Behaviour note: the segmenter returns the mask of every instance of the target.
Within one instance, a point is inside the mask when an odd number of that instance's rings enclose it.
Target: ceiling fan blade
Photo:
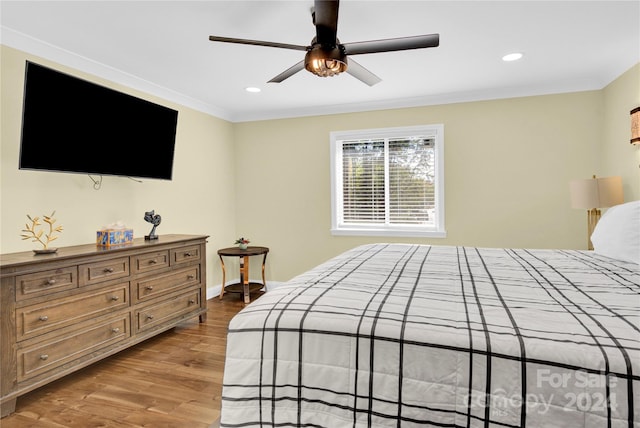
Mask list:
[[[316,40],[319,44],[332,46],[336,44],[339,1],[337,0],[315,0],[314,4],[313,19],[314,24],[316,27]]]
[[[381,79],[363,66],[354,60],[348,57],[348,66],[346,72],[360,80],[366,84],[372,86],[380,82]]]
[[[425,35],[377,40],[349,43],[343,44],[345,51],[347,55],[352,55],[374,53],[396,51],[415,49],[435,47],[439,46],[439,34]]]
[[[268,83],[279,83],[290,77],[296,73],[305,69],[304,60],[297,63],[288,69],[268,81]]]
[[[217,36],[209,36],[210,41],[218,42],[222,42],[242,44],[262,46],[280,48],[307,51],[307,46],[288,44],[272,42],[233,38]]]

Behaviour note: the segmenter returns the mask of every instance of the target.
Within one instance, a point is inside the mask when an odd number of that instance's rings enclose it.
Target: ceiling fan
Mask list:
[[[311,10],[313,22],[316,28],[316,35],[308,46],[215,36],[208,37],[210,41],[254,45],[306,51],[305,58],[288,69],[273,78],[268,82],[279,83],[290,77],[299,71],[305,69],[316,75],[323,77],[333,76],[345,71],[368,85],[372,86],[381,81],[379,77],[352,59],[346,57],[354,55],[396,51],[434,47],[439,46],[439,34],[424,35],[349,43],[342,44],[337,37],[337,28],[339,0],[315,0],[314,6]]]

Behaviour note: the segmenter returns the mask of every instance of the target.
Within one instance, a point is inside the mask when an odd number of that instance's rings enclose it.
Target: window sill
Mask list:
[[[446,238],[446,231],[424,230],[412,230],[404,229],[392,230],[353,228],[331,228],[331,234],[335,236],[370,236],[393,237],[416,237],[439,238]]]

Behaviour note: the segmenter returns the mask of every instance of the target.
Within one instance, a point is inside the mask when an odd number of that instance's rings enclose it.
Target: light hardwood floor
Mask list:
[[[226,294],[222,301],[215,297],[208,301],[208,311],[206,323],[200,324],[195,320],[186,322],[177,327],[95,364],[18,398],[16,412],[0,420],[0,428],[75,428],[112,427],[133,428],[138,427],[161,428],[210,428],[220,415],[223,370],[228,322],[244,305],[238,294]]]

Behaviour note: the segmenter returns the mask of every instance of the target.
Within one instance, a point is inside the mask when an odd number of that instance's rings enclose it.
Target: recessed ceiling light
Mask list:
[[[502,57],[502,60],[506,62],[509,62],[518,60],[522,58],[524,54],[517,52],[515,53],[508,54]]]
[[[257,87],[247,87],[244,89],[248,92],[256,93],[261,92],[261,89]]]

